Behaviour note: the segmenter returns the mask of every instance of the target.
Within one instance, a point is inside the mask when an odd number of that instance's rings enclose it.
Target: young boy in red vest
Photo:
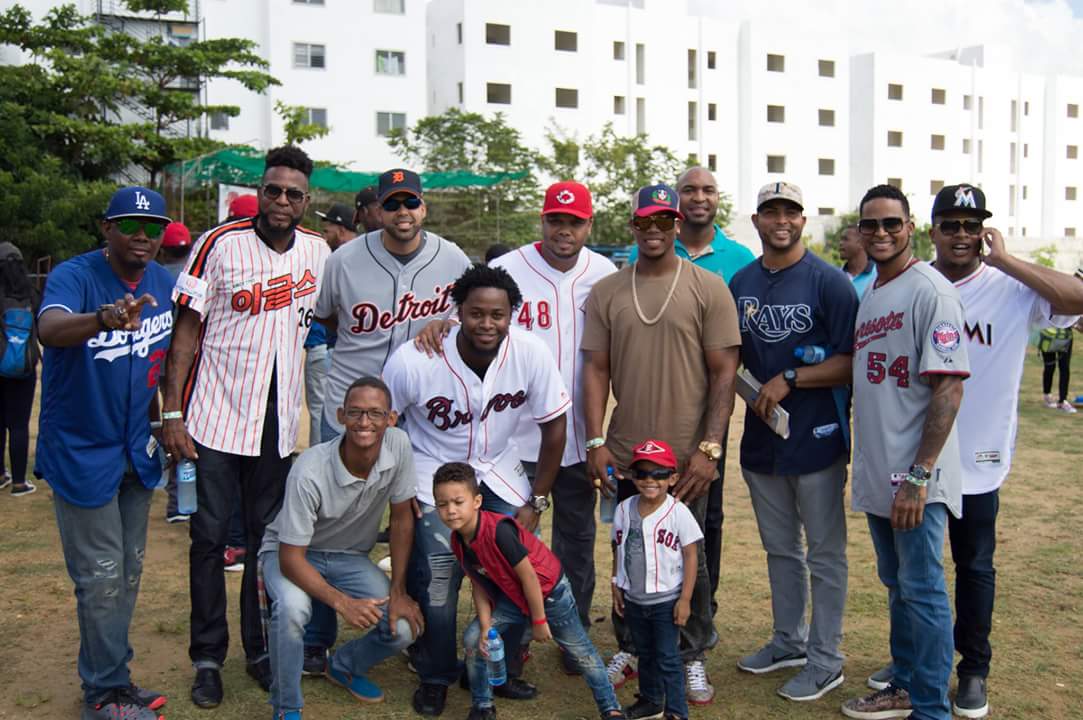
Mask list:
[[[473,468],[465,463],[446,463],[434,475],[433,490],[439,517],[452,531],[452,549],[471,581],[477,616],[465,632],[463,641],[467,656],[466,663],[472,696],[472,707],[467,720],[489,720],[496,717],[487,670],[487,634],[492,627],[502,634],[530,621],[534,641],[545,642],[552,639],[576,661],[591,691],[603,719],[625,718],[600,656],[589,639],[582,625],[569,583],[556,556],[536,537],[508,516],[481,510],[482,500]]]
[[[630,720],[662,718],[666,720],[686,720],[688,716],[683,664],[679,653],[679,629],[688,621],[697,568],[696,543],[703,540],[703,535],[690,509],[667,492],[679,478],[675,454],[669,445],[661,441],[647,440],[634,449],[630,473],[638,493],[622,502],[616,509],[612,526],[614,584],[612,589],[614,613],[624,618],[637,651],[640,693],[636,702],[625,710]]]

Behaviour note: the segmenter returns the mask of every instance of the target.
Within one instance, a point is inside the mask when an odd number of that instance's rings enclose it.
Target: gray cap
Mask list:
[[[760,189],[757,199],[757,210],[766,203],[772,200],[779,199],[786,200],[795,204],[803,210],[803,199],[801,189],[797,186],[791,183],[785,182],[768,183]]]

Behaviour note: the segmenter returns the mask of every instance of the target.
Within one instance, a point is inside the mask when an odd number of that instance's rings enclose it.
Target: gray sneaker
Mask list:
[[[84,705],[81,714],[81,720],[161,720],[161,716],[155,711],[139,703],[138,699],[132,695],[128,688],[113,690],[97,703]]]
[[[820,669],[807,664],[801,671],[787,682],[777,691],[781,697],[794,701],[811,701],[818,700],[830,691],[843,683],[844,679],[842,671],[829,671]]]
[[[897,718],[907,718],[913,713],[909,695],[906,690],[890,685],[888,687],[863,697],[853,698],[845,702],[841,708],[842,715],[859,720],[891,720]]]
[[[754,674],[764,674],[788,667],[804,667],[807,663],[807,655],[803,653],[788,653],[777,648],[773,644],[769,643],[758,651],[739,660],[737,665],[740,670]]]
[[[888,687],[891,683],[893,679],[893,664],[890,663],[868,677],[866,683],[869,688],[875,690],[882,690]]]

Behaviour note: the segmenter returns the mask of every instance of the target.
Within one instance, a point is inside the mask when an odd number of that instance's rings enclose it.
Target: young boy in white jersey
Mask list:
[[[634,449],[630,473],[638,493],[622,502],[615,512],[611,534],[614,556],[613,600],[614,612],[624,618],[636,648],[640,690],[637,701],[624,710],[629,720],[657,719],[684,720],[688,715],[683,669],[679,648],[679,628],[684,626],[689,617],[697,569],[697,542],[703,541],[703,534],[688,507],[667,493],[679,477],[677,460],[671,447],[662,441],[647,440]]]

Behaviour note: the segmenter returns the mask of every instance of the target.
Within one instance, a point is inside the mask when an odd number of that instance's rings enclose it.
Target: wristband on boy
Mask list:
[[[547,618],[543,617],[542,618],[534,620],[533,621],[533,625],[538,626],[543,625],[547,623]]]

